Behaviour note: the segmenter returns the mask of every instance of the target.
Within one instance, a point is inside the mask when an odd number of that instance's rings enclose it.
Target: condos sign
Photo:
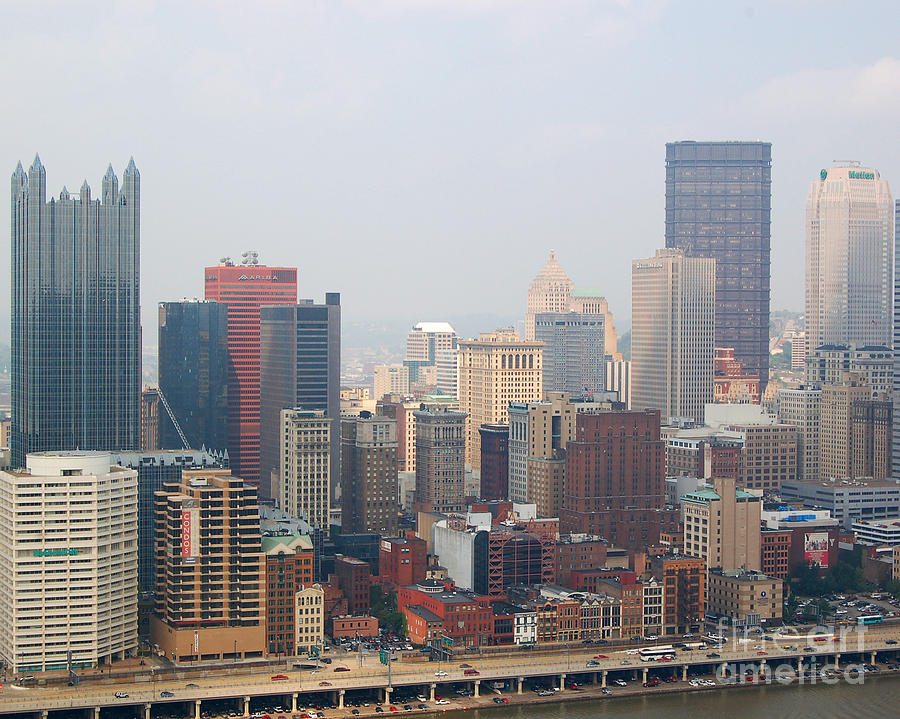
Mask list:
[[[183,501],[181,512],[181,531],[180,554],[183,558],[189,558],[198,556],[199,552],[199,510],[196,500],[191,499]]]

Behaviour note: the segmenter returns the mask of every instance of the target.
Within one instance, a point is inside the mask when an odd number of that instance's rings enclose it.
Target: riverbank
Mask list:
[[[788,681],[770,681],[731,683],[716,682],[711,686],[693,686],[685,681],[663,682],[654,687],[645,687],[638,681],[629,682],[628,687],[608,686],[609,693],[605,693],[599,685],[584,685],[579,688],[553,692],[552,696],[540,696],[531,691],[524,691],[521,695],[514,691],[498,693],[490,691],[479,697],[444,696],[449,704],[436,706],[434,702],[424,702],[428,709],[415,709],[420,702],[415,699],[408,701],[382,705],[383,713],[377,713],[374,706],[356,708],[358,715],[352,715],[354,707],[316,712],[321,717],[379,717],[386,718],[393,714],[438,714],[476,710],[501,709],[527,705],[532,706],[545,705],[549,711],[551,706],[566,703],[592,701],[608,701],[618,699],[696,693],[706,693],[724,689],[732,690],[749,689],[771,686],[809,686],[848,683],[842,672],[836,680],[825,681],[818,677],[804,677],[801,681],[795,677]],[[880,669],[865,673],[865,681],[870,678],[900,677],[900,671]],[[410,712],[403,709],[404,704],[408,704],[414,708]],[[493,700],[502,697],[508,701],[499,704]],[[708,674],[695,678],[712,679],[712,675]],[[300,711],[293,716],[301,717],[304,712]],[[397,707],[395,712],[390,711],[391,706]],[[857,674],[850,678],[855,682]]]

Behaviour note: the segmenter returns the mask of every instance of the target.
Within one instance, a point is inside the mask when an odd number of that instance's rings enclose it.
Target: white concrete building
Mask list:
[[[137,471],[112,465],[110,453],[69,451],[27,454],[25,471],[0,471],[0,655],[11,671],[20,673],[65,669],[70,651],[74,668],[94,667],[124,658],[137,650],[138,548],[137,523]]]
[[[530,644],[535,644],[537,641],[537,610],[525,610],[514,614],[514,629],[513,640],[515,645]]]
[[[855,534],[857,543],[869,546],[900,545],[900,518],[893,520],[884,520],[880,521],[864,520],[857,521],[852,524],[852,530]]]

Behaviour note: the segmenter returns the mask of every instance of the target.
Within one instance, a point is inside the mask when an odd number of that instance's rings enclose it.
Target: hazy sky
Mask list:
[[[265,263],[299,266],[301,295],[321,300],[325,290],[341,291],[347,321],[389,316],[434,319],[482,311],[524,314],[527,286],[553,247],[575,283],[603,287],[622,326],[630,323],[630,261],[664,245],[664,143],[676,139],[761,139],[773,142],[772,307],[802,309],[804,203],[809,181],[834,159],[857,159],[876,167],[900,189],[900,10],[897,2],[804,0],[680,2],[577,0],[320,0],[98,3],[0,0],[0,167],[11,173],[20,159],[27,168],[38,151],[47,170],[47,192],[76,191],[85,177],[97,193],[108,162],[120,175],[132,154],[142,174],[142,295],[145,344],[155,344],[157,301],[202,295],[203,266],[254,248]],[[0,233],[8,258],[9,214],[0,212]],[[0,292],[9,297],[9,272],[3,272]]]

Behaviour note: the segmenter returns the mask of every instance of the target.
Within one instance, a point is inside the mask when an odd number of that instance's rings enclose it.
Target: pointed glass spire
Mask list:
[[[43,172],[44,169],[38,154],[36,153],[34,160],[30,169],[30,172]]]

